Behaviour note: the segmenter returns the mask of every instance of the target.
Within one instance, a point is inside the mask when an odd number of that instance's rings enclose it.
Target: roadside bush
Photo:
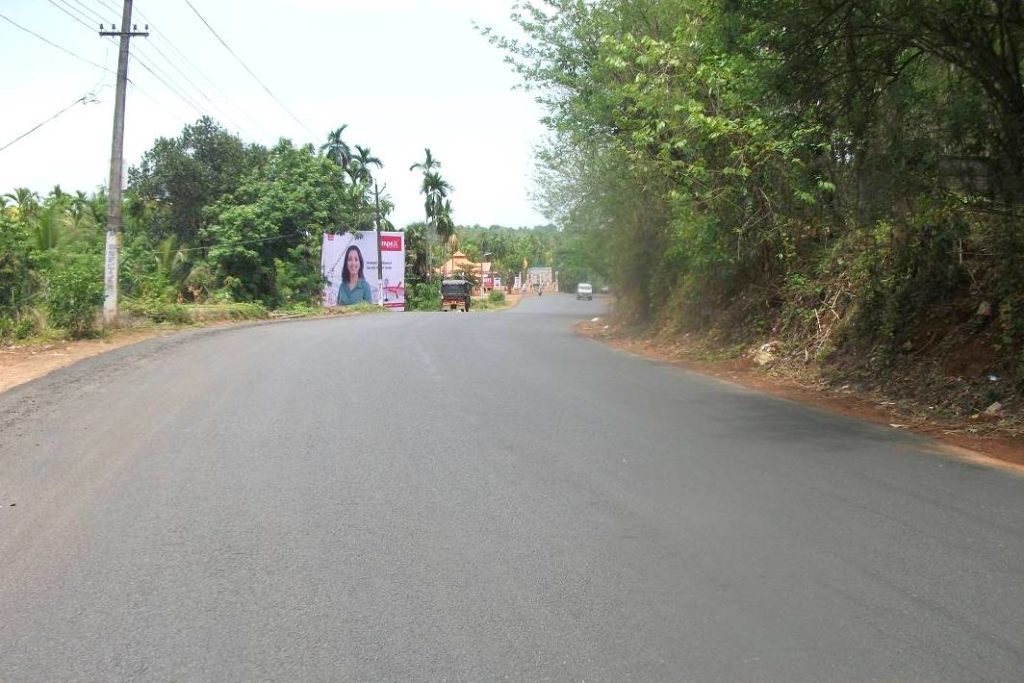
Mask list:
[[[103,276],[99,259],[83,259],[58,269],[50,275],[46,299],[49,314],[48,321],[51,326],[65,330],[74,338],[85,337],[94,333],[96,319],[104,298]]]
[[[500,290],[495,289],[490,292],[488,296],[488,300],[492,303],[500,304],[506,301],[505,293]]]
[[[13,335],[16,340],[21,340],[29,338],[38,331],[37,321],[34,315],[24,315],[13,323]]]
[[[407,308],[411,311],[434,311],[439,310],[440,298],[440,282],[435,280],[423,283],[418,283],[414,285],[411,291],[411,296],[407,296]]]

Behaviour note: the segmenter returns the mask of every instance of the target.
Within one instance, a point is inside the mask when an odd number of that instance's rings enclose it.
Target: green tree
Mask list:
[[[236,192],[219,200],[208,209],[209,225],[202,230],[203,241],[210,245],[208,259],[216,275],[218,285],[226,287],[233,298],[242,301],[260,301],[270,306],[301,301],[318,301],[322,284],[319,260],[321,234],[343,225],[358,225],[367,221],[365,203],[351,205],[351,186],[341,182],[342,170],[330,159],[316,154],[312,146],[298,147],[283,139],[270,153],[266,166],[246,179]],[[278,279],[283,272],[287,277],[286,288],[280,289]]]
[[[155,243],[175,234],[182,244],[193,244],[204,225],[204,209],[225,195],[236,191],[244,179],[264,162],[267,152],[263,147],[246,144],[206,116],[192,125],[186,126],[178,138],[158,138],[153,147],[145,153],[139,166],[130,168],[128,172],[128,192],[138,200],[129,205],[137,210],[148,208],[147,224],[139,226]]]
[[[6,211],[0,211],[0,336],[4,336],[4,328],[10,328],[31,305],[39,287],[39,278],[33,264],[32,255],[32,239],[24,223],[7,215]]]

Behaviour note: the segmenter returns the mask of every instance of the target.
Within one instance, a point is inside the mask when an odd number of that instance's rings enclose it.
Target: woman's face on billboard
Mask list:
[[[347,280],[354,282],[358,277],[361,264],[361,260],[357,251],[353,249],[348,252],[346,262],[348,273]]]

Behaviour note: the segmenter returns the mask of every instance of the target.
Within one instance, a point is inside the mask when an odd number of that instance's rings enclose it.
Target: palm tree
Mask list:
[[[451,185],[441,177],[439,173],[433,172],[424,172],[423,182],[421,188],[421,193],[425,195],[425,212],[429,223],[434,221],[443,211],[443,202],[448,195],[453,189]]]
[[[323,153],[337,164],[343,168],[347,168],[352,158],[351,147],[341,138],[348,125],[343,123],[340,127],[330,132],[327,138],[327,142],[320,147],[319,151]]]
[[[187,253],[179,247],[177,235],[172,235],[159,242],[155,257],[158,272],[164,275],[171,284],[180,287],[182,282],[189,271]]]
[[[417,170],[421,170],[425,173],[429,173],[435,169],[441,167],[441,163],[433,158],[430,148],[425,148],[425,159],[423,163],[418,162],[411,165],[409,169],[410,171]]]
[[[19,209],[18,213],[21,218],[29,218],[39,206],[39,195],[25,187],[15,188],[14,193],[8,193],[3,196],[13,200]]]
[[[91,217],[91,213],[89,210],[89,200],[86,194],[81,191],[76,191],[75,195],[73,196],[68,210],[71,217],[73,227],[77,228],[81,226],[86,217]]]
[[[351,157],[347,169],[354,183],[363,183],[369,186],[373,181],[369,166],[375,166],[382,169],[383,165],[379,158],[372,156],[370,150],[359,145],[355,145],[356,154]]]
[[[450,203],[445,198],[453,189],[451,185],[445,181],[435,169],[440,168],[441,163],[434,158],[429,148],[425,148],[425,158],[423,162],[415,163],[410,166],[410,171],[419,170],[424,174],[420,192],[425,195],[424,209],[428,226],[432,225],[443,245],[455,230],[450,217],[451,211]],[[428,242],[428,259],[429,257],[429,240]]]
[[[444,200],[439,209],[434,219],[436,232],[442,244],[449,247],[448,258],[453,258],[458,245],[458,241],[455,232],[455,226],[451,216],[452,212],[451,204],[450,200]]]

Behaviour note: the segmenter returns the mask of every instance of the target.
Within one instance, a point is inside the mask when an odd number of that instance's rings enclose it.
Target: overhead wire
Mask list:
[[[185,73],[179,68],[177,64],[162,51],[157,44],[150,42],[145,43],[147,49],[152,48],[168,64],[173,68],[200,96],[221,114],[230,123],[238,129],[242,130],[246,128],[240,125],[227,111],[222,108],[213,100]],[[171,77],[165,73],[168,78]],[[154,31],[156,27],[152,27]],[[152,61],[152,57],[148,58]]]
[[[116,76],[117,72],[103,65],[83,57],[53,42],[36,32],[23,26],[6,16],[0,13],[0,19],[6,20],[17,28],[29,34],[47,44],[85,63],[100,69],[105,72]],[[168,111],[167,106],[157,100],[143,88],[136,83],[130,78],[126,79],[130,86],[144,96],[155,103],[163,111]],[[173,115],[184,124],[184,120],[179,116]]]
[[[146,49],[137,46],[132,51],[141,68],[149,72],[166,88],[186,105],[202,115],[207,115],[206,108],[188,93],[188,88],[181,85],[166,71],[157,64],[158,60],[147,53]],[[190,86],[223,118],[240,130],[247,130],[248,126],[243,126],[235,119],[178,67],[177,63],[156,45],[149,45],[161,58],[173,67]],[[23,31],[81,61],[116,76],[116,71],[73,52],[16,22],[5,15],[0,14],[1,18]],[[91,20],[83,11],[69,5],[66,0],[47,0],[52,6],[93,33],[97,29],[82,19]],[[216,84],[167,38],[163,37],[164,41],[190,65],[193,69],[216,89]],[[309,132],[309,128],[296,118],[243,63],[244,67],[285,110]],[[165,110],[165,106],[133,81],[128,79],[133,88]],[[225,96],[229,103],[243,113],[266,133],[266,128],[245,109],[237,106]],[[98,0],[107,10],[118,11],[108,1]],[[97,12],[77,0],[73,0],[98,18]],[[231,53],[230,48],[207,23],[206,25]],[[174,115],[178,120],[184,122],[180,116]],[[217,88],[218,94],[223,95]],[[145,15],[138,13],[145,19]]]
[[[206,114],[203,108],[189,96],[179,91],[176,86],[171,85],[157,70],[160,68],[152,66],[135,51],[135,60],[140,66],[151,74],[167,88],[171,92],[202,116]]]
[[[188,125],[184,118],[176,112],[171,110],[166,104],[159,101],[143,88],[130,78],[126,79],[133,92],[137,92],[155,104],[161,112],[175,119],[183,125]],[[117,44],[113,36],[106,36],[109,44]],[[101,27],[104,22],[103,18],[96,14],[100,19]],[[116,72],[106,69],[110,73],[116,75]],[[103,3],[106,7],[110,8],[109,4]],[[112,8],[116,13],[118,8]],[[73,0],[81,4],[79,0]],[[109,85],[104,87],[113,87]],[[95,12],[94,10],[89,10]]]
[[[214,36],[257,82],[278,105],[296,122],[310,134],[313,138],[317,137],[315,133],[298,118],[259,78],[234,51],[213,28],[194,6],[190,0],[184,0],[184,1]]]
[[[46,0],[57,9],[65,14],[75,21],[92,31],[96,29],[81,18],[83,16],[80,12],[76,15],[69,7],[60,5],[54,0]]]
[[[1,147],[0,152],[1,152],[37,130],[43,126],[59,117],[79,103],[83,103],[87,104],[97,101],[92,93],[87,93],[62,109],[53,115],[17,137]]]
[[[160,49],[159,43],[165,43],[172,50],[197,74],[212,88],[214,93],[231,107],[241,113],[247,120],[265,133],[269,132],[260,120],[256,118],[246,109],[235,104],[230,97],[181,51],[173,42],[145,13],[142,9],[136,6],[133,13],[144,21],[150,33],[148,41],[135,43],[138,47],[132,51],[136,56],[145,55],[153,69],[158,60],[147,52],[152,49],[184,79],[192,89],[218,113],[217,118],[223,119],[237,130],[245,132],[249,137],[253,137],[250,127],[240,123],[227,108],[221,106],[180,67],[178,61]],[[117,8],[106,0],[95,0],[110,11],[119,12]],[[182,86],[165,71],[160,70],[167,79],[172,81],[179,90],[188,90]],[[197,106],[198,100],[192,99],[190,106],[205,115],[202,107]]]
[[[262,121],[251,113],[250,109],[240,106],[230,97],[181,51],[174,44],[165,34],[157,31],[155,27],[153,37],[157,39],[153,44],[154,49],[158,49],[158,42],[164,42],[171,49],[180,56],[183,61],[210,86],[219,97],[223,99],[227,106],[238,112],[251,124],[266,134],[271,134]],[[200,88],[197,84],[192,83],[194,88],[202,94],[207,101],[214,102]],[[234,124],[238,129],[252,130],[247,127],[237,125],[237,119],[233,119]],[[228,109],[222,109],[228,119],[232,118],[227,113]],[[175,62],[165,54],[164,58],[173,63]]]
[[[97,2],[105,7],[114,13],[119,18],[121,17],[123,12],[123,8],[119,8],[106,0],[97,0]]]
[[[170,91],[189,106],[196,110],[201,115],[208,113],[194,99],[182,92],[184,88],[177,84],[171,85],[168,81],[175,82],[172,78],[149,58],[143,59],[139,53],[135,50],[135,57],[141,67],[152,74]],[[57,0],[68,6],[67,8],[60,6],[53,0],[47,0],[52,5],[63,12],[71,18],[91,31],[97,30],[73,14],[68,8],[73,9],[63,0]],[[147,95],[152,101],[153,97]]]
[[[310,235],[297,231],[248,240],[238,240],[219,242],[216,246],[227,247],[232,247],[245,246],[295,237],[307,237]],[[197,246],[195,247],[183,247],[175,250],[181,252],[201,251],[210,249],[210,246]],[[153,250],[149,251],[142,251],[143,254],[154,254],[159,252],[159,250]]]
[[[92,16],[89,18],[102,25],[105,20],[101,15],[89,6],[79,0],[70,0],[84,9],[79,12],[88,13]],[[66,0],[60,0],[66,4]]]
[[[49,40],[37,33],[19,24],[8,17],[0,13],[0,19],[4,19],[16,27],[30,34],[48,44],[84,62],[101,69],[109,73],[116,75],[116,71],[111,70],[105,66],[92,61],[81,56]]]

